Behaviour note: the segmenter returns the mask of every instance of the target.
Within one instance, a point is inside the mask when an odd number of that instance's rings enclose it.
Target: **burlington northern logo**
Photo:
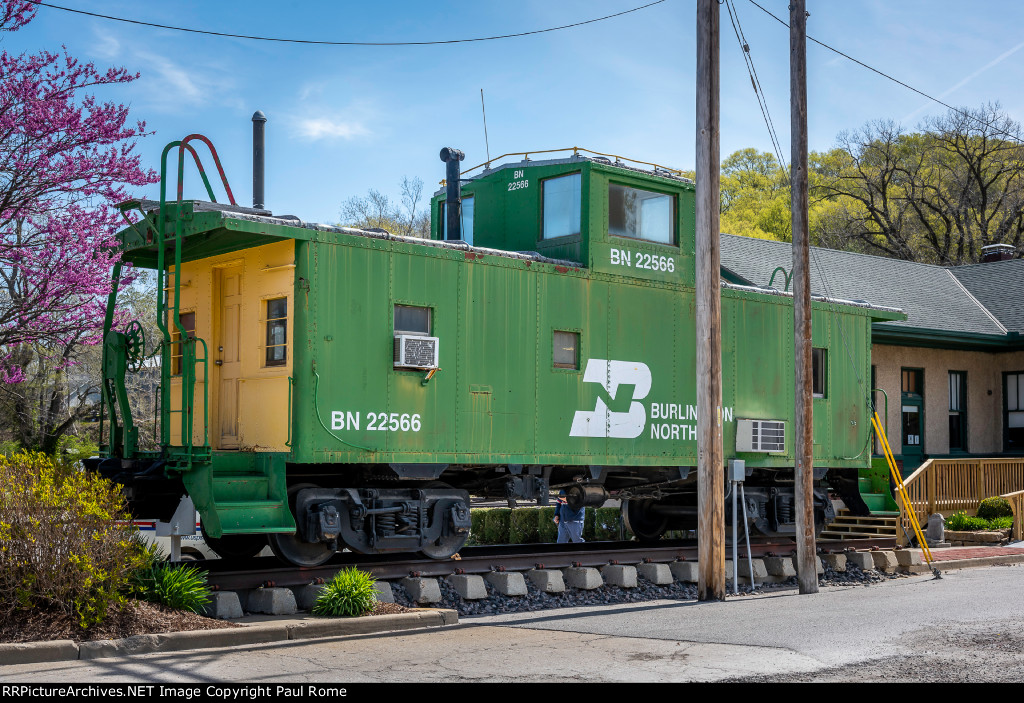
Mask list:
[[[632,402],[627,412],[612,412],[602,397],[597,398],[595,411],[576,411],[569,436],[581,437],[636,438],[642,433],[646,424],[646,410],[639,401],[645,399],[651,389],[652,379],[649,367],[645,363],[613,360],[589,359],[583,377],[584,382],[600,384],[614,402],[619,385],[633,386]]]

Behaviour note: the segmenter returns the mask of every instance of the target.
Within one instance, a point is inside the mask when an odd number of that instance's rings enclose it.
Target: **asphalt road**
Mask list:
[[[1024,681],[1024,565],[954,570],[938,581],[926,574],[867,586],[825,588],[819,594],[802,596],[791,590],[712,603],[663,601],[596,608],[579,608],[510,615],[463,618],[458,626],[435,630],[240,647],[231,649],[142,655],[129,658],[0,667],[0,682],[124,682],[424,682],[644,682],[713,681],[742,678],[764,681]]]

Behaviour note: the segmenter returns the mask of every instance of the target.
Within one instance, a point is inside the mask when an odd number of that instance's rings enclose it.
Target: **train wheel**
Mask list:
[[[267,539],[265,534],[247,534],[225,535],[220,538],[213,538],[207,535],[205,527],[202,527],[202,537],[211,550],[223,559],[237,559],[241,560],[253,558],[267,546]]]
[[[621,510],[626,528],[635,535],[640,542],[655,542],[663,535],[667,528],[668,520],[667,516],[658,516],[651,511],[654,500],[633,500],[624,500]]]
[[[297,532],[292,534],[274,533],[268,535],[268,542],[275,555],[284,562],[301,567],[313,567],[318,566],[326,562],[335,554],[335,550],[323,543],[310,543],[302,540]],[[288,499],[289,505],[294,517],[296,496],[299,491],[308,488],[316,488],[316,484],[296,484],[288,488]]]

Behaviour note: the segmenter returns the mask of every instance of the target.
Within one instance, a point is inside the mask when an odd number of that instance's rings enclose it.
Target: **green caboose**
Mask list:
[[[140,452],[123,385],[125,366],[136,366],[143,349],[132,330],[108,332],[105,339],[105,394],[111,431],[98,469],[125,484],[139,509],[168,514],[186,490],[200,512],[207,537],[223,554],[253,554],[268,541],[278,555],[296,564],[319,564],[343,546],[362,552],[418,550],[438,559],[456,553],[469,534],[469,495],[545,501],[551,489],[566,488],[573,504],[600,504],[610,496],[622,499],[628,525],[642,540],[696,524],[696,461],[694,247],[694,184],[667,169],[634,167],[574,152],[565,158],[503,164],[471,176],[459,169],[460,153],[446,148],[449,186],[432,200],[432,240],[315,224],[258,210],[208,202],[137,203],[145,219],[121,233],[126,260],[161,271],[161,415],[160,452]],[[793,532],[793,298],[769,289],[722,285],[725,454],[746,459],[749,520],[764,534]],[[868,466],[871,321],[901,318],[900,312],[855,302],[815,299],[813,314],[816,516],[821,523],[831,514],[825,481],[856,503],[856,470]]]

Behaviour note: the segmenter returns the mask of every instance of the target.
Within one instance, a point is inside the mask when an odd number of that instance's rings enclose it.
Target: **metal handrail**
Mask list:
[[[633,163],[646,165],[672,173],[683,178],[683,171],[651,162],[642,161],[612,154],[608,154],[574,146],[555,149],[514,152],[504,154],[467,169],[461,171],[461,175],[465,175],[477,169],[484,167],[489,168],[492,163],[511,156],[523,156],[525,160],[529,160],[529,154],[543,154],[572,151],[574,156],[578,156],[580,152],[614,159],[618,162],[625,161]]]

